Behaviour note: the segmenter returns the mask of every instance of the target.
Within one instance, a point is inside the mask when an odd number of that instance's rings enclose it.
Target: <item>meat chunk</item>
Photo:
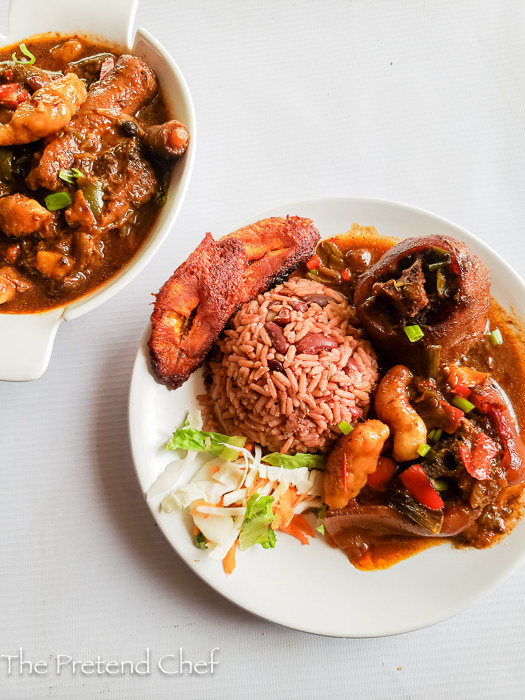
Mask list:
[[[376,296],[383,295],[388,297],[401,314],[409,317],[413,317],[428,305],[429,299],[425,290],[425,279],[422,268],[422,259],[418,259],[407,269],[402,274],[398,280],[391,279],[386,282],[378,282],[373,285],[372,290]]]
[[[115,127],[123,113],[133,115],[147,102],[153,97],[157,90],[156,79],[152,70],[140,58],[125,54],[120,56],[114,68],[99,84],[92,87],[86,100],[68,126],[61,134],[47,145],[38,164],[31,171],[27,179],[28,186],[35,190],[40,186],[50,190],[57,190],[60,185],[58,174],[61,169],[69,169],[86,149],[91,159],[103,143],[104,131]]]
[[[51,220],[52,214],[35,200],[17,193],[12,195],[0,198],[0,230],[8,236],[19,237],[27,236],[39,231]]]
[[[407,239],[392,247],[378,262],[367,269],[357,283],[354,299],[357,314],[375,349],[387,357],[390,364],[400,363],[416,370],[422,349],[437,346],[441,346],[441,361],[446,364],[453,362],[470,349],[481,336],[485,328],[489,308],[490,272],[484,263],[463,243],[448,236],[431,235]],[[424,336],[416,342],[411,342],[404,331],[405,327],[414,324],[422,326]],[[420,264],[413,266],[419,260]]]
[[[98,224],[98,229],[101,234],[107,231],[120,228],[135,215],[138,209],[151,201],[160,188],[160,184],[151,166],[141,153],[136,141],[123,140],[125,141],[107,153],[96,163],[95,168],[106,174],[105,201]],[[113,161],[108,167],[108,160]]]
[[[172,388],[180,387],[198,367],[202,365],[209,351],[230,317],[240,305],[268,288],[276,276],[288,274],[311,255],[319,238],[319,233],[310,220],[297,217],[271,218],[246,227],[215,242],[209,233],[204,240],[166,283],[157,296],[151,320],[152,332],[149,342],[153,367],[160,381]]]
[[[78,226],[81,230],[88,231],[96,224],[96,220],[86,201],[82,190],[78,190],[73,196],[73,204],[65,210],[65,217],[68,224],[73,227]]]

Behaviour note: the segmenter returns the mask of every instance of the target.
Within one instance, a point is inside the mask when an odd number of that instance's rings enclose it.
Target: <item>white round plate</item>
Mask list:
[[[167,514],[159,510],[159,497],[148,503],[153,515],[168,541],[194,572],[225,597],[252,613],[285,626],[306,632],[339,637],[373,637],[408,632],[439,622],[462,611],[503,581],[525,558],[525,521],[521,522],[503,542],[487,550],[454,550],[447,544],[429,549],[386,570],[363,572],[354,568],[341,551],[330,548],[320,535],[308,547],[284,533],[278,533],[276,549],[266,550],[258,546],[237,554],[237,566],[230,576],[225,574],[221,563],[211,560],[206,553],[194,548],[190,516],[178,512]],[[469,232],[444,219],[414,207],[382,200],[355,198],[333,198],[292,203],[257,215],[251,221],[273,216],[297,215],[311,218],[323,238],[349,230],[353,222],[375,226],[380,234],[402,238],[435,233],[450,235],[467,243],[488,265],[492,273],[492,294],[507,308],[513,306],[524,315],[525,284],[502,258]],[[197,405],[196,395],[202,390],[202,376],[198,372],[178,390],[171,391],[155,381],[150,367],[146,343],[150,333],[148,326],[136,359],[131,386],[129,416],[132,451],[138,478],[144,493],[172,459],[163,447],[175,428],[181,426],[188,411]]]

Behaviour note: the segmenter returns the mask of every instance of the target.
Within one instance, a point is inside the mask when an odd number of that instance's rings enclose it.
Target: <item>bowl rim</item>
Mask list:
[[[0,310],[0,335],[6,339],[0,349],[0,380],[25,381],[39,378],[47,369],[58,327],[63,320],[70,321],[94,310],[110,299],[132,282],[149,263],[172,231],[188,190],[195,162],[197,142],[197,127],[194,103],[186,80],[180,68],[167,50],[153,35],[143,28],[138,28],[134,35],[129,34],[131,46],[116,42],[108,37],[104,37],[109,44],[117,45],[125,51],[141,55],[145,48],[157,56],[163,68],[162,72],[157,69],[160,82],[166,82],[166,74],[177,87],[180,103],[185,114],[185,123],[191,136],[187,151],[175,164],[168,190],[169,196],[165,205],[158,215],[163,221],[156,220],[149,235],[131,259],[121,270],[97,287],[78,298],[64,304],[40,311],[11,313]],[[66,37],[75,34],[82,36],[104,39],[103,35],[71,30],[59,32],[44,32],[40,34],[29,34],[25,38],[50,34]],[[1,36],[3,46],[10,46],[14,41],[10,32],[5,36]]]

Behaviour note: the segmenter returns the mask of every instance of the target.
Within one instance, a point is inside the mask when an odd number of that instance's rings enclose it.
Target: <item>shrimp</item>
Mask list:
[[[30,143],[59,131],[68,124],[72,117],[87,98],[87,89],[75,73],[69,73],[63,77],[51,81],[36,91],[27,101],[22,103],[15,110],[9,123],[0,125],[0,146],[16,145]]]
[[[407,392],[407,388],[413,376],[409,369],[402,365],[396,365],[390,369],[380,382],[376,395],[374,404],[376,413],[379,419],[387,424],[393,433],[394,437],[393,459],[401,462],[416,459],[418,455],[417,449],[419,445],[426,443],[427,431],[425,424],[419,415],[410,405]]]
[[[377,420],[368,420],[357,425],[352,432],[347,435],[340,437],[328,457],[324,477],[324,501],[332,508],[341,508],[346,506],[350,500],[356,496],[366,483],[368,476],[376,470],[379,457],[384,444],[390,433],[388,426]]]

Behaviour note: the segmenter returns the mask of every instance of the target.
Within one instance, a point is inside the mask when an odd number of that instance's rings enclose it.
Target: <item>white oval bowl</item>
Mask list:
[[[460,612],[501,583],[525,558],[525,519],[501,543],[487,550],[453,550],[447,543],[424,551],[385,570],[365,572],[354,569],[342,552],[331,548],[318,536],[306,547],[290,536],[279,533],[276,549],[265,550],[258,546],[237,553],[237,567],[231,576],[225,574],[221,565],[193,545],[191,516],[185,512],[166,513],[159,509],[162,494],[149,501],[148,505],[161,530],[175,550],[194,572],[221,594],[249,612],[285,626],[306,632],[339,637],[371,637],[397,634],[432,625]],[[335,198],[305,201],[279,207],[253,217],[243,225],[271,216],[297,215],[311,218],[324,239],[348,230],[353,222],[376,227],[380,234],[400,238],[437,233],[451,236],[463,241],[485,261],[492,273],[492,294],[507,309],[513,308],[525,317],[525,284],[513,269],[495,252],[472,234],[449,221],[421,209],[390,201],[361,198]],[[182,424],[188,411],[198,407],[197,395],[203,391],[201,372],[197,372],[179,389],[171,391],[156,381],[150,366],[147,344],[150,329],[148,324],[136,359],[130,390],[129,415],[130,440],[137,477],[144,494],[173,457],[163,448],[174,429]],[[229,231],[216,231],[216,238]],[[239,227],[236,221],[230,231]]]
[[[132,31],[138,0],[91,0],[80,5],[70,0],[11,0],[8,35],[0,38],[0,45],[9,45],[37,33],[56,32],[65,35],[76,33],[106,39],[111,43],[116,43],[146,60],[155,72],[171,114],[187,126],[191,136],[190,144],[185,155],[175,163],[169,185],[167,202],[160,212],[146,241],[128,264],[120,272],[98,288],[77,300],[46,312],[29,314],[9,314],[0,312],[0,380],[25,381],[39,378],[47,370],[57,330],[62,320],[70,321],[98,307],[130,283],[150,261],[168,235],[178,215],[188,188],[195,158],[197,133],[193,101],[183,74],[164,47],[144,29],[138,29],[134,37]]]

